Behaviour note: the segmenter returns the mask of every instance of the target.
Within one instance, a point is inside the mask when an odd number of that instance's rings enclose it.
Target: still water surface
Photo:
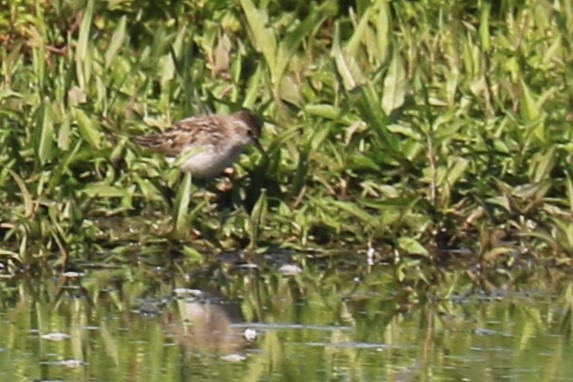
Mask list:
[[[534,270],[513,278],[496,270],[478,273],[465,270],[420,269],[410,277],[392,266],[381,264],[370,266],[357,260],[311,259],[305,255],[295,255],[254,267],[216,259],[201,265],[175,261],[165,265],[137,263],[110,267],[83,265],[81,274],[49,274],[6,277],[0,280],[0,381],[419,381],[573,381],[573,344],[571,340],[573,290],[570,277],[556,271]]]

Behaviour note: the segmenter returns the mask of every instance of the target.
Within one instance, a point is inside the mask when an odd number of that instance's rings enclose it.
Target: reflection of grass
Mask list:
[[[483,359],[488,357],[491,371],[509,373],[540,366],[539,351],[553,358],[545,374],[566,374],[568,354],[572,303],[570,274],[550,268],[547,272],[523,273],[518,279],[497,270],[473,272],[463,268],[440,274],[439,269],[423,267],[421,271],[434,278],[430,286],[413,276],[400,282],[391,267],[377,266],[370,270],[358,256],[347,253],[331,257],[327,263],[301,255],[281,256],[283,260],[306,264],[298,276],[284,277],[277,271],[278,265],[261,262],[258,270],[218,262],[212,267],[197,267],[191,275],[184,259],[159,268],[147,259],[134,258],[123,267],[94,269],[77,278],[54,277],[54,273],[44,272],[44,277],[28,274],[0,280],[0,307],[4,317],[0,322],[0,347],[7,350],[0,360],[0,372],[10,380],[17,380],[16,375],[49,375],[49,379],[94,380],[124,380],[125,375],[144,381],[157,379],[157,375],[174,375],[168,380],[189,380],[181,377],[183,367],[186,375],[204,375],[201,380],[287,380],[340,380],[340,376],[373,375],[366,380],[377,380],[382,375],[396,373],[432,374],[433,379],[455,380],[463,365],[465,377],[476,381],[483,376]],[[212,294],[217,298],[202,307],[175,296],[177,288],[195,288]],[[236,332],[246,327],[256,327],[260,337],[253,343],[239,346],[233,343],[234,335],[220,337],[224,331]],[[88,362],[82,369],[53,368],[52,362],[67,360]],[[239,367],[220,359],[231,351],[248,357]],[[66,333],[72,338],[60,341],[48,341],[40,337],[51,333]],[[188,337],[204,329],[212,338],[201,344],[202,336]],[[229,305],[239,302],[242,319]],[[512,359],[498,359],[503,348]],[[79,369],[81,377],[65,378]]]
[[[61,262],[107,245],[96,231],[100,216],[132,217],[150,209],[160,212],[162,222],[173,216],[175,237],[189,242],[185,227],[195,227],[193,246],[251,247],[273,244],[300,246],[346,243],[357,245],[388,243],[400,254],[433,256],[433,246],[471,246],[488,261],[514,254],[517,241],[519,251],[551,249],[551,254],[573,254],[573,183],[571,179],[571,74],[566,64],[571,61],[572,13],[543,1],[527,6],[511,0],[493,8],[486,1],[473,8],[462,2],[364,2],[356,9],[346,9],[335,0],[322,1],[320,6],[294,1],[282,8],[274,2],[265,9],[248,0],[229,6],[227,2],[123,2],[73,1],[51,6],[19,0],[0,10],[1,41],[0,136],[0,215],[4,245],[1,253],[25,265],[45,260],[48,253],[61,253]],[[215,208],[196,208],[201,202],[181,194],[194,188],[157,157],[146,158],[124,137],[148,131],[147,124],[162,126],[200,110],[202,103],[221,114],[247,107],[263,115],[267,122],[263,141],[268,157],[254,151],[240,159],[231,199]],[[152,221],[139,239],[143,244],[155,241]]]

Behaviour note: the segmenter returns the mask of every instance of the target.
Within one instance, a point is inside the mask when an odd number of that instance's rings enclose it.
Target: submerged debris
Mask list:
[[[298,265],[290,264],[285,264],[280,267],[279,270],[280,273],[285,276],[294,276],[299,274],[302,273],[302,267],[301,269]]]
[[[65,340],[70,338],[71,336],[65,333],[55,332],[54,333],[50,333],[42,335],[41,338],[46,340],[55,341],[60,341]]]

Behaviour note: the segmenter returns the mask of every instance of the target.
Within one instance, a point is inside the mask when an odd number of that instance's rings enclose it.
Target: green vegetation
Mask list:
[[[572,163],[573,79],[573,0],[554,1],[446,2],[435,0],[389,2],[381,0],[325,1],[80,1],[0,0],[0,234],[4,239],[0,253],[17,266],[40,264],[56,253],[61,264],[71,257],[86,258],[92,253],[165,252],[168,243],[192,257],[202,248],[327,247],[343,244],[365,248],[369,244],[385,252],[436,258],[444,247],[470,247],[483,261],[511,260],[517,252],[564,259],[573,254],[573,172]],[[200,112],[202,105],[222,114],[245,107],[262,115],[267,121],[262,142],[269,154],[266,159],[253,149],[236,168],[231,192],[218,192],[214,200],[188,196],[204,189],[166,164],[162,158],[138,149],[128,140],[131,135],[151,132],[180,118]]]

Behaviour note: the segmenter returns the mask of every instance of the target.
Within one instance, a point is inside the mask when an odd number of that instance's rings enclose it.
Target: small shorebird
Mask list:
[[[209,115],[190,117],[177,122],[170,128],[163,132],[154,135],[133,137],[133,141],[141,146],[165,155],[171,160],[179,158],[181,170],[191,173],[194,178],[212,178],[234,163],[239,157],[245,147],[250,144],[254,145],[265,154],[258,140],[261,133],[261,124],[255,115],[248,111],[239,111],[227,116]]]

